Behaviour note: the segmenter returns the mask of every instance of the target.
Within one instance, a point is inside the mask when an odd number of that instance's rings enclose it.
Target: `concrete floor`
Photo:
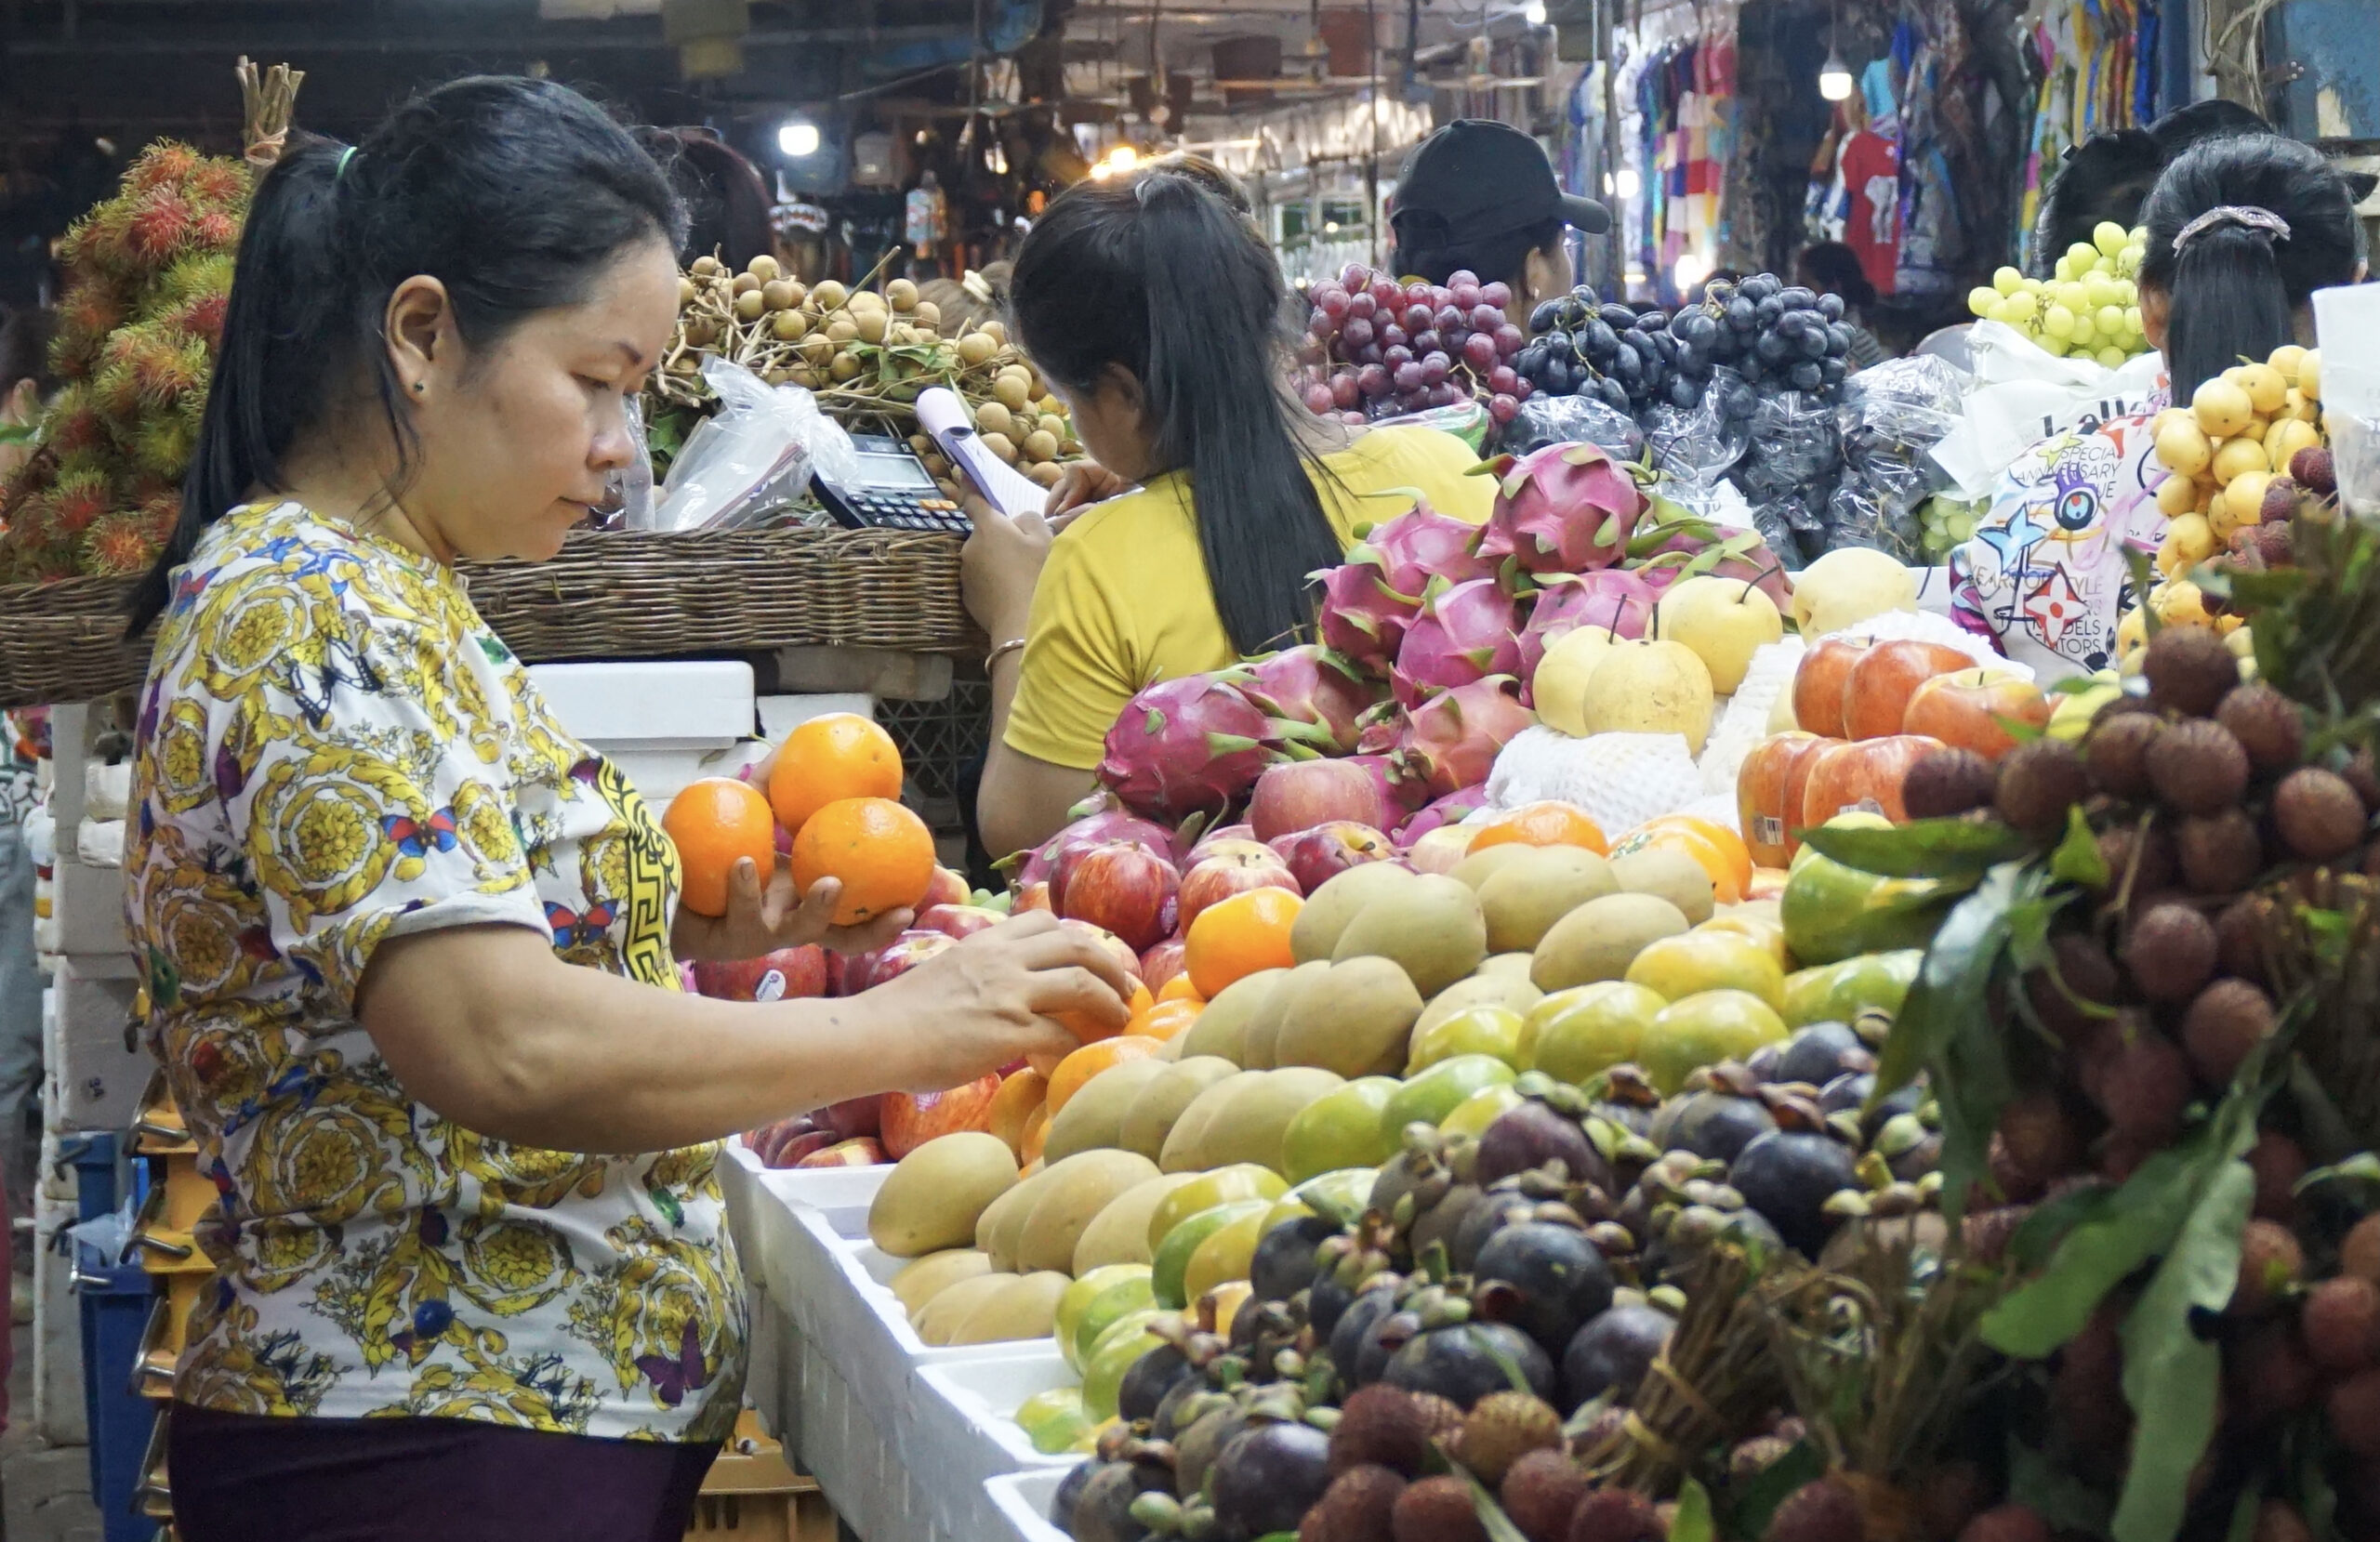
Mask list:
[[[7,1388],[12,1424],[0,1439],[0,1483],[5,1483],[5,1530],[0,1530],[0,1542],[101,1542],[100,1516],[89,1498],[86,1447],[50,1447],[32,1427],[32,1327],[19,1325],[12,1331],[14,1360]],[[19,1288],[30,1288],[21,1276]]]

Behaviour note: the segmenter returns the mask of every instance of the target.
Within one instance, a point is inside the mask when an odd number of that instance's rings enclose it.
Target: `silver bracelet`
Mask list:
[[[985,658],[985,665],[986,673],[1007,654],[1023,650],[1026,644],[1026,639],[1020,637],[1001,642],[991,649]]]

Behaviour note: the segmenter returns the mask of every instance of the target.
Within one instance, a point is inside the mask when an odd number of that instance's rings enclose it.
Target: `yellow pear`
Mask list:
[[[1916,574],[1887,554],[1866,547],[1842,547],[1828,551],[1795,575],[1792,602],[1792,614],[1802,637],[1810,640],[1855,626],[1887,612],[1918,610]]]
[[[1693,650],[1676,641],[1646,639],[1613,642],[1589,680],[1582,711],[1588,734],[1606,732],[1680,733],[1686,738],[1690,753],[1699,755],[1708,737],[1714,707],[1714,691],[1710,669]]]
[[[1782,617],[1772,599],[1752,583],[1702,574],[1674,583],[1664,592],[1656,608],[1656,635],[1682,644],[1698,653],[1709,670],[1713,690],[1720,695],[1732,695],[1744,679],[1753,652],[1763,643],[1779,641],[1783,634]]]
[[[1616,639],[1608,628],[1586,625],[1561,637],[1549,646],[1531,681],[1532,699],[1541,722],[1564,733],[1578,737],[1585,735],[1584,705],[1589,679]]]

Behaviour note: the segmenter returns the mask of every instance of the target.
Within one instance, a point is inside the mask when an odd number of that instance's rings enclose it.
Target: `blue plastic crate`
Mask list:
[[[135,1513],[132,1504],[157,1413],[157,1404],[132,1390],[133,1373],[156,1296],[151,1276],[136,1264],[108,1266],[96,1250],[78,1244],[74,1284],[79,1298],[85,1398],[89,1433],[88,1457],[93,1501],[101,1516],[106,1542],[151,1542],[157,1530],[155,1522]]]
[[[78,1220],[89,1220],[116,1210],[122,1203],[124,1176],[119,1160],[120,1139],[112,1133],[84,1133],[62,1139],[60,1150],[60,1162],[73,1168],[77,1180]]]

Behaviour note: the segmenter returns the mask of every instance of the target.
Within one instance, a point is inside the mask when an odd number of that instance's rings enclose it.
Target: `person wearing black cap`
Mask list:
[[[1442,284],[1458,270],[1507,283],[1513,295],[1506,311],[1522,327],[1537,303],[1567,292],[1574,280],[1563,232],[1566,225],[1589,234],[1606,234],[1611,228],[1610,211],[1599,202],[1563,193],[1545,152],[1537,140],[1511,125],[1491,120],[1459,120],[1438,129],[1411,152],[1392,201],[1391,225],[1396,241],[1393,261],[1399,273]]]

